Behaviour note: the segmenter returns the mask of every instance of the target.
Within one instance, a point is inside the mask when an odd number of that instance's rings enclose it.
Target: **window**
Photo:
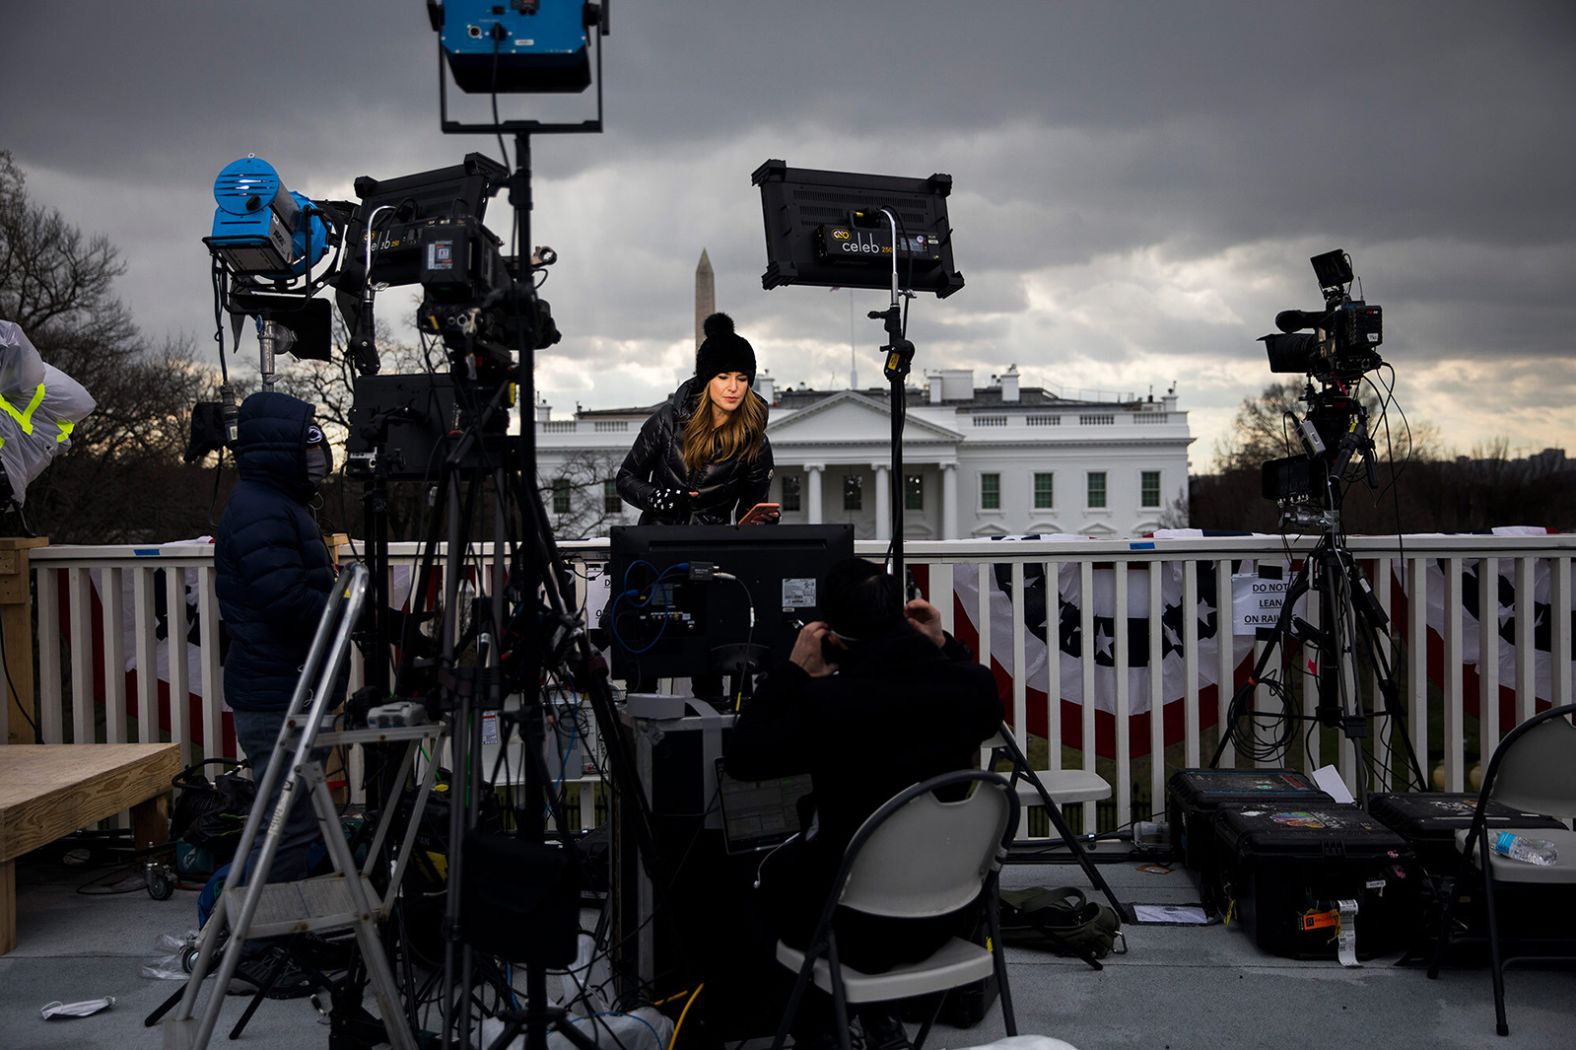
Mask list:
[[[1141,476],[1141,506],[1147,508],[1160,506],[1161,498],[1160,494],[1161,480],[1161,475],[1159,471],[1142,471]]]
[[[1033,477],[1033,505],[1035,509],[1050,509],[1054,507],[1054,475],[1050,473],[1042,473],[1036,472]]]
[[[571,487],[569,479],[562,477],[553,479],[551,488],[553,513],[561,515],[570,513],[571,507]]]
[[[919,511],[924,509],[924,480],[921,474],[909,474],[905,476],[904,491],[904,506],[905,510]]]
[[[843,507],[845,511],[858,511],[862,509],[862,477],[854,474],[846,474],[843,479]]]
[[[986,510],[999,510],[1001,506],[1000,479],[1000,473],[985,473],[980,476],[980,508]]]
[[[622,500],[617,491],[616,480],[607,478],[603,483],[603,505],[604,513],[611,514],[617,514],[622,512],[623,508]]]
[[[1087,477],[1087,506],[1092,509],[1105,508],[1107,504],[1106,486],[1107,478],[1106,472],[1090,472]]]
[[[802,479],[797,475],[783,475],[781,479],[781,495],[779,500],[782,512],[797,512],[801,510],[802,488]]]

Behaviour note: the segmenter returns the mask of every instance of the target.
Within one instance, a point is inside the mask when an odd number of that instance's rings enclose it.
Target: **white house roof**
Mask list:
[[[768,424],[767,432],[774,445],[809,444],[847,444],[888,443],[891,437],[891,415],[889,403],[856,391],[844,390],[824,398],[807,407],[778,415],[774,413]],[[905,420],[904,443],[956,444],[964,439],[961,433],[911,413]]]

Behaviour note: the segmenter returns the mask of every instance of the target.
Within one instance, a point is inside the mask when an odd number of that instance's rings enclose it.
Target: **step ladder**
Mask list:
[[[164,1050],[206,1050],[246,940],[290,935],[353,930],[389,1043],[397,1050],[416,1050],[416,1042],[403,1010],[396,982],[377,930],[393,908],[437,772],[437,754],[446,730],[443,724],[333,731],[328,707],[368,588],[369,572],[357,563],[342,572],[319,623],[277,742],[238,846],[234,871],[200,936],[198,956],[176,1009],[164,1022]],[[405,744],[397,779],[390,790],[364,863],[357,867],[317,752],[338,745]],[[334,872],[294,882],[267,882],[293,800],[302,791],[309,793]],[[414,806],[387,878],[387,889],[380,895],[372,878],[398,807],[395,803],[412,777],[419,750],[427,754]],[[244,864],[262,827],[266,800],[280,777],[284,782],[268,820],[260,856],[250,873]],[[217,964],[217,979],[198,1013],[199,991]]]

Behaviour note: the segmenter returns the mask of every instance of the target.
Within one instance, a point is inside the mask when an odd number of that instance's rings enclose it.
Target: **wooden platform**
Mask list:
[[[165,841],[168,829],[164,803],[173,778],[181,767],[178,747],[174,744],[0,745],[0,870],[0,955],[15,947],[15,859],[70,833],[128,809],[132,811],[134,840],[139,848]]]

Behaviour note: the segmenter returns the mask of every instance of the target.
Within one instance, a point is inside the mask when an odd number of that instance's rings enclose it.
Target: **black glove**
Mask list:
[[[651,497],[651,510],[665,514],[688,514],[693,506],[693,496],[690,491],[674,487],[663,487],[655,490]]]

